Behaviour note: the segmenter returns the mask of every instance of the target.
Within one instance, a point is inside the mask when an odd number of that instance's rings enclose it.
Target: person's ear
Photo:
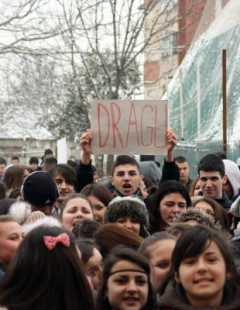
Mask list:
[[[114,186],[114,177],[112,176],[110,176],[110,181],[113,186]]]
[[[228,178],[226,174],[223,176],[223,184],[226,184],[228,180]]]
[[[140,174],[139,181],[139,186],[140,188],[141,184],[145,183],[143,182],[144,178],[144,176]]]
[[[176,275],[174,275],[176,283],[181,283],[181,280],[179,275],[176,271],[175,274]]]

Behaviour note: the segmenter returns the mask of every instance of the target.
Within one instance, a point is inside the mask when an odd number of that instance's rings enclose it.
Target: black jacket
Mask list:
[[[217,201],[225,210],[226,211],[228,212],[229,211],[232,204],[232,202],[227,196],[225,192],[223,190],[223,193],[222,198],[218,199],[215,199],[215,201]]]
[[[80,192],[86,185],[93,183],[93,176],[92,161],[87,165],[82,164],[80,160],[77,171],[77,173],[76,192]]]

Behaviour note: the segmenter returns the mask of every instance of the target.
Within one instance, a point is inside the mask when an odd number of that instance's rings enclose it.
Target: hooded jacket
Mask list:
[[[51,227],[56,226],[61,227],[61,224],[58,220],[58,219],[51,216],[47,216],[43,213],[41,211],[37,211],[31,212],[31,207],[28,203],[24,202],[16,202],[10,207],[9,211],[9,215],[10,215],[20,224],[25,235],[27,234],[33,229],[40,226],[47,226]]]
[[[170,282],[167,287],[165,293],[159,298],[158,305],[158,310],[194,310],[198,309],[211,310],[240,310],[240,287],[238,287],[227,285],[225,286],[224,291],[223,302],[221,306],[209,307],[198,307],[190,305],[185,297],[184,290],[180,284],[174,285],[173,282]]]
[[[139,163],[140,169],[141,174],[145,177],[149,177],[154,183],[154,184],[158,185],[160,183],[162,175],[161,170],[154,161],[144,161]]]
[[[229,213],[232,214],[234,216],[240,217],[240,196],[232,203]]]
[[[233,196],[228,198],[231,200],[234,201],[239,196],[240,190],[240,171],[237,164],[234,162],[230,160],[226,159],[223,160],[225,168],[225,172],[230,183],[233,191]]]

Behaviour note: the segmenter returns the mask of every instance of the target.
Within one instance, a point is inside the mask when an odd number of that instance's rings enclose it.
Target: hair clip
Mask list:
[[[66,247],[69,247],[70,245],[70,239],[67,233],[61,233],[61,234],[55,237],[53,236],[45,236],[43,237],[45,246],[50,250],[54,249],[58,242],[62,244]]]

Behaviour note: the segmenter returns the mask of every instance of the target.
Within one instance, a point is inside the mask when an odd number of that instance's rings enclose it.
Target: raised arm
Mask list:
[[[161,182],[165,180],[175,180],[179,181],[180,179],[179,170],[177,165],[176,165],[173,152],[175,147],[177,144],[177,137],[173,130],[169,128],[167,131],[166,135],[168,144],[167,145],[167,149],[168,153],[167,154],[164,158],[164,163],[162,171],[162,177]]]
[[[84,186],[88,184],[93,183],[93,173],[91,159],[91,151],[92,131],[88,128],[85,133],[84,132],[80,138],[80,143],[82,150],[82,154],[78,168],[77,173],[76,192],[80,192]]]
[[[176,135],[170,127],[169,129],[167,129],[166,137],[167,139],[167,150],[168,152],[166,156],[165,155],[165,160],[168,162],[172,162],[174,161],[174,157],[173,152],[174,149],[177,144],[177,137]]]
[[[85,133],[84,132],[80,138],[80,143],[82,150],[81,163],[85,165],[88,165],[91,161],[91,143],[93,135],[91,129],[87,129]]]

